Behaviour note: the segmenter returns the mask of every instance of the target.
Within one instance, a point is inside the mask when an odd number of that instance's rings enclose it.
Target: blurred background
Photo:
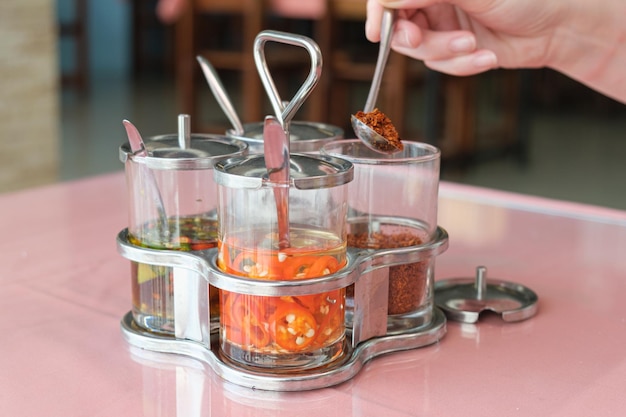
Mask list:
[[[176,132],[178,113],[191,114],[193,132],[224,133],[230,126],[206,83],[194,56],[202,54],[216,67],[243,122],[256,122],[272,112],[253,64],[252,41],[261,29],[276,29],[311,36],[320,46],[324,60],[322,80],[296,119],[326,123],[344,128],[346,137],[353,137],[348,117],[364,105],[378,49],[364,38],[365,5],[363,0],[195,0],[175,23],[165,24],[156,19],[156,0],[1,0],[0,13],[0,193],[121,170],[117,147],[126,140],[121,121],[129,118],[145,136]],[[445,180],[626,210],[626,106],[606,98],[557,73],[546,69],[511,71],[499,70],[473,77],[457,78],[429,71],[418,62],[391,53],[377,107],[389,116],[404,139],[428,142],[442,148],[442,179]],[[267,49],[266,57],[284,100],[292,96],[308,72],[308,58],[300,48],[276,46]]]

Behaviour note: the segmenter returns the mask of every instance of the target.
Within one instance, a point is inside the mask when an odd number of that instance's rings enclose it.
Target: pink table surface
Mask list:
[[[0,284],[0,416],[260,416],[460,416],[622,416],[626,407],[626,212],[560,202],[445,183],[441,184],[440,223],[450,234],[450,249],[437,259],[437,279],[473,275],[476,265],[488,266],[488,276],[519,282],[535,290],[540,298],[538,315],[529,320],[508,325],[495,316],[485,316],[476,326],[449,322],[447,334],[437,345],[391,354],[371,360],[355,378],[333,388],[299,393],[256,392],[222,381],[201,363],[189,358],[131,349],[122,339],[119,322],[130,307],[129,263],[116,252],[115,236],[126,224],[126,195],[123,175],[118,173],[1,196]]]

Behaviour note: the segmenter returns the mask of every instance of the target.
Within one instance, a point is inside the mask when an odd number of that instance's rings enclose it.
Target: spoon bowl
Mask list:
[[[397,148],[396,144],[388,140],[354,115],[351,115],[351,124],[356,136],[370,149],[376,152],[384,154],[393,154],[403,149],[398,147]]]

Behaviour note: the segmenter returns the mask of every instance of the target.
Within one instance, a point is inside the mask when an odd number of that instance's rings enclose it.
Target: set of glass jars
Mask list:
[[[291,154],[289,167],[290,179],[286,184],[270,180],[262,153],[247,155],[247,144],[235,139],[210,135],[193,135],[189,149],[179,149],[175,135],[152,138],[146,142],[149,156],[135,156],[127,145],[121,146],[120,155],[125,164],[129,194],[129,241],[139,247],[160,250],[189,251],[203,257],[215,253],[215,267],[228,277],[258,282],[304,282],[338,274],[352,260],[383,251],[414,248],[429,243],[437,231],[437,195],[439,175],[439,151],[430,145],[406,141],[404,151],[389,156],[372,152],[355,140],[339,140],[326,143],[318,154]],[[380,266],[388,286],[374,294],[369,287],[374,280],[369,274],[355,285],[310,293],[277,290],[275,294],[263,295],[206,285],[209,309],[206,313],[214,331],[219,334],[219,352],[225,361],[247,369],[266,369],[275,372],[316,368],[339,361],[359,339],[354,337],[353,320],[357,306],[383,294],[385,310],[378,319],[384,321],[381,334],[391,335],[414,330],[426,325],[432,320],[434,257]],[[185,317],[177,311],[184,302],[175,303],[177,283],[189,281],[187,275],[199,272],[144,262],[131,262],[134,323],[149,332],[177,337],[182,333],[176,330]],[[289,246],[280,245],[280,212],[277,201],[280,188],[288,192]]]

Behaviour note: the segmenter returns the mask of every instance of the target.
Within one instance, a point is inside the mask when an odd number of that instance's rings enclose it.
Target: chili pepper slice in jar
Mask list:
[[[301,351],[307,348],[315,339],[317,335],[317,323],[312,313],[296,303],[280,301],[273,317],[274,322],[271,327],[274,339],[277,345],[286,350],[291,351]]]
[[[339,268],[339,263],[335,257],[328,255],[324,256],[308,256],[296,257],[289,260],[283,268],[284,278],[287,279],[294,279],[320,277],[336,272]]]
[[[336,272],[339,268],[339,263],[335,257],[331,256],[322,256],[317,259],[311,266],[308,271],[306,275],[307,278],[317,277],[330,274]]]
[[[284,275],[284,279],[298,279],[305,278],[310,267],[315,261],[318,258],[314,256],[300,256],[296,257],[285,259],[283,270]]]
[[[343,309],[344,301],[344,290],[335,290],[319,294],[297,296],[294,300],[311,312],[318,324],[317,333],[313,346],[320,347],[324,345],[333,335],[337,335],[342,330],[344,322],[344,313]]]
[[[231,262],[225,262],[221,259],[218,264],[219,267],[229,273],[256,279],[280,279],[282,276],[282,266],[276,256],[260,252],[239,252]]]
[[[262,348],[268,345],[270,341],[269,327],[265,321],[265,317],[266,313],[264,304],[260,297],[230,293],[223,290],[223,306],[222,317],[226,338],[232,342],[240,345],[251,346],[258,348]]]

